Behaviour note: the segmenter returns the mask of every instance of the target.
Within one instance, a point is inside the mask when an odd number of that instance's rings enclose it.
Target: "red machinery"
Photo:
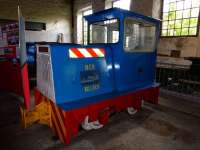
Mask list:
[[[0,47],[0,83],[0,90],[2,91],[6,91],[13,92],[21,96],[23,96],[23,89],[21,85],[22,81],[20,64],[19,60],[17,58],[17,53],[16,46],[9,46],[7,47]]]

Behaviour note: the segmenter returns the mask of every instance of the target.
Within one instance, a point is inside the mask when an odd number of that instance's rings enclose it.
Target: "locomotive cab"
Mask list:
[[[88,30],[89,31],[88,36],[89,36],[88,41],[89,45],[101,45],[103,44],[111,48],[113,62],[112,66],[114,73],[114,77],[115,89],[119,91],[123,91],[134,90],[151,86],[155,84],[155,78],[156,56],[156,45],[159,35],[159,26],[160,22],[158,20],[129,11],[123,10],[116,8],[106,10],[95,14],[95,15],[86,16],[86,21],[87,19],[89,25]]]

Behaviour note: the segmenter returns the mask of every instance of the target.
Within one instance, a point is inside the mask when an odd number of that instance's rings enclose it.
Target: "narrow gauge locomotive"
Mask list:
[[[99,129],[107,124],[111,113],[127,110],[129,114],[135,114],[141,107],[143,100],[154,104],[158,104],[159,86],[155,82],[156,60],[156,51],[159,35],[160,21],[140,14],[116,8],[105,10],[85,17],[88,23],[88,45],[50,43],[37,46],[37,89],[35,95],[36,102],[38,105],[44,101],[49,103],[50,113],[50,126],[63,143],[69,144],[72,137],[77,136],[80,125],[85,130]]]

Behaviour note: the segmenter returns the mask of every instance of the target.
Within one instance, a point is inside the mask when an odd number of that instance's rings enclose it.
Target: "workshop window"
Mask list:
[[[84,16],[83,18],[83,44],[87,44],[88,38],[88,34],[87,36],[88,30],[88,24],[86,20],[85,21]],[[92,14],[92,9],[84,11],[83,12],[83,17],[84,15],[85,16]]]
[[[88,37],[87,33],[89,32],[87,32],[88,28],[88,24],[86,20],[85,21],[84,16],[86,16],[92,14],[92,9],[86,9],[84,10],[83,10],[78,13],[77,20],[77,43],[80,44],[87,44]]]
[[[161,35],[162,37],[179,36],[196,36],[198,32],[198,20],[199,14],[200,0],[163,0],[162,22],[162,30]]]
[[[131,0],[117,0],[112,2],[112,7],[121,8],[121,9],[130,10],[130,8]]]

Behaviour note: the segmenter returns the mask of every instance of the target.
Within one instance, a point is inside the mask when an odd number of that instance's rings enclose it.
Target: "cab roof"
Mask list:
[[[118,19],[123,19],[125,17],[132,17],[138,19],[139,19],[150,22],[156,24],[160,24],[160,20],[152,18],[152,17],[141,15],[143,14],[139,14],[131,11],[124,10],[119,8],[112,8],[110,9],[109,9],[97,12],[87,16],[85,16],[86,21],[87,20],[89,24],[92,23],[105,20],[117,18]]]

